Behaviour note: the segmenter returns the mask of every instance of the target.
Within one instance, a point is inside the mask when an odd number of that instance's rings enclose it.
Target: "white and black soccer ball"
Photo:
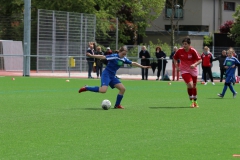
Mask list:
[[[102,101],[102,105],[101,103],[103,109],[106,110],[110,109],[111,105],[111,102],[108,100],[106,99]]]

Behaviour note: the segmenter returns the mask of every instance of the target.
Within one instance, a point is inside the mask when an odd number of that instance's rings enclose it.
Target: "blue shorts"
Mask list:
[[[235,83],[235,76],[230,76],[226,75],[225,83]]]
[[[101,86],[110,86],[112,89],[115,88],[114,86],[119,83],[121,83],[119,79],[115,77],[117,76],[113,75],[112,75],[107,72],[103,72],[101,78]]]

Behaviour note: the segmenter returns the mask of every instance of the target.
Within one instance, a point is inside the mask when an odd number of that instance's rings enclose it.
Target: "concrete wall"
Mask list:
[[[7,71],[22,71],[23,69],[23,50],[22,41],[1,41],[0,39],[0,44],[2,49],[1,54],[3,54],[4,58],[0,60],[3,60],[3,62],[0,62],[3,64],[3,68],[1,67],[3,69]],[[14,56],[9,56],[9,55],[13,55]]]
[[[184,8],[184,16],[183,20],[180,20],[180,25],[201,25],[202,23],[202,18],[203,20],[202,13],[202,1],[204,0],[187,0],[185,5]]]
[[[191,46],[192,46],[199,52],[197,53],[202,53],[203,51],[203,36],[189,36],[191,39]]]
[[[209,32],[215,31],[218,27],[219,24],[217,22],[218,10],[217,10],[218,8],[216,4],[216,0],[215,1],[215,19],[214,16],[214,0],[208,1],[210,0],[203,0],[202,4],[200,5],[202,6],[201,9],[202,9],[201,12],[202,18],[200,19],[201,25],[204,25],[209,26]],[[215,29],[213,29],[213,28],[215,24]]]

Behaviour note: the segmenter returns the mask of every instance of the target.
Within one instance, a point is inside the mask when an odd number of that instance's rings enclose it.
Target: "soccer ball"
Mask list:
[[[110,109],[111,105],[111,102],[108,100],[106,99],[102,101],[102,107],[105,111],[106,110]]]

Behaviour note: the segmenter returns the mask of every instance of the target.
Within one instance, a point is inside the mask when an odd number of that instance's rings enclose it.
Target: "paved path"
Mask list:
[[[69,72],[71,73],[63,72],[53,72],[55,73],[44,71],[39,72],[33,71],[30,72],[30,77],[47,77],[64,78],[88,78],[88,73],[86,72]],[[0,76],[5,76],[18,77],[23,76],[23,73],[19,71],[20,72],[14,71],[8,71],[10,72],[4,71],[0,71]],[[122,74],[121,74],[117,74],[118,77],[122,79],[137,80],[141,80],[141,75]],[[156,80],[156,75],[150,75],[152,76],[148,76],[148,80]],[[92,73],[92,75],[94,78],[98,78],[96,76],[96,73]],[[201,79],[201,76],[198,76],[199,80]],[[171,80],[172,78],[172,76],[168,76],[170,77]],[[217,81],[219,80],[215,80],[213,81]],[[180,81],[182,80],[181,78]]]

